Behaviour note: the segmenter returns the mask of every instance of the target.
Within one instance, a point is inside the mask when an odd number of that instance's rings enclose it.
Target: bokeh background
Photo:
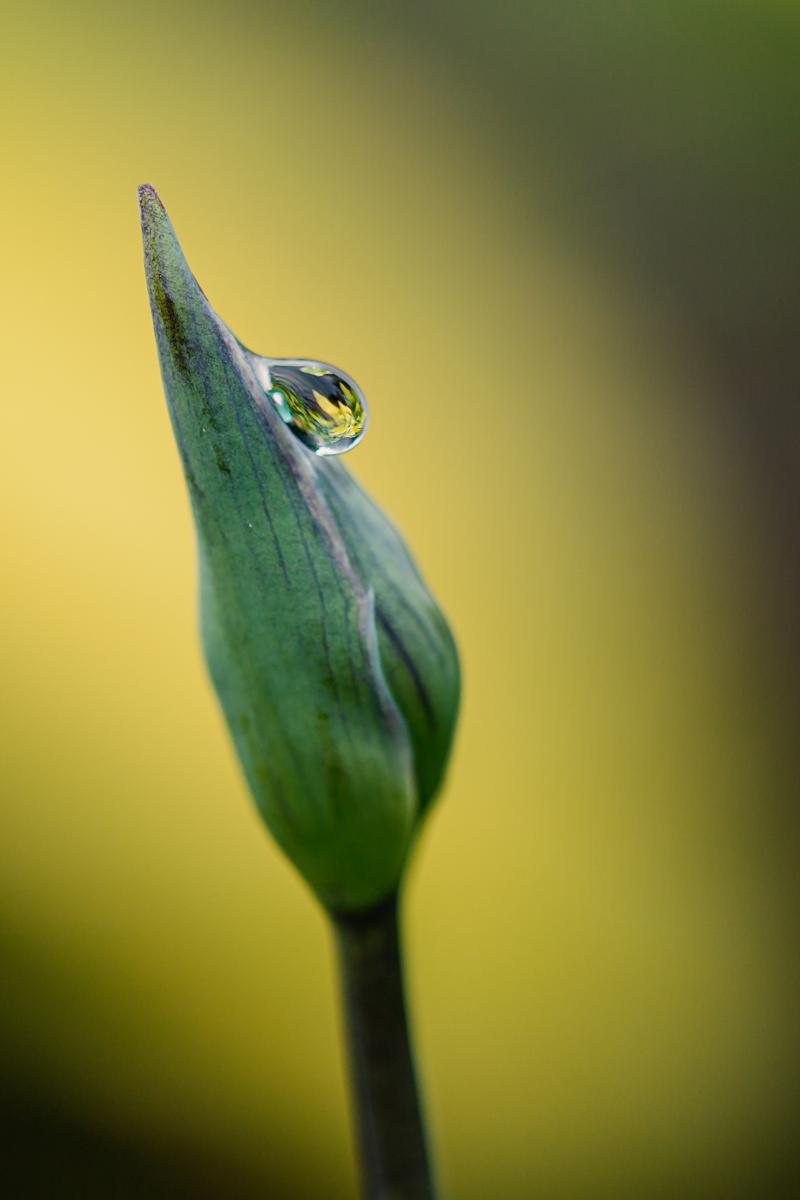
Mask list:
[[[14,1],[4,8],[2,46],[2,565],[2,811],[0,815],[0,1045],[3,1173],[15,1197],[349,1198],[355,1191],[328,932],[308,893],[268,840],[250,806],[201,662],[195,630],[194,544],[187,502],[161,391],[141,263],[134,186],[148,180],[161,192],[193,269],[217,309],[245,343],[268,354],[319,356],[355,374],[371,402],[372,429],[350,464],[403,528],[459,637],[466,679],[462,723],[446,791],[426,832],[408,891],[406,925],[418,1044],[443,1187],[450,1200],[761,1197],[790,1191],[797,1164],[797,848],[800,518],[797,320],[800,307],[800,10],[793,0],[493,0],[420,4],[141,0],[135,5]]]

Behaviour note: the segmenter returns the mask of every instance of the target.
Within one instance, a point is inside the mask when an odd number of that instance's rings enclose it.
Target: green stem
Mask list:
[[[333,915],[338,956],[353,1110],[357,1135],[364,1200],[434,1200],[435,1196],[413,1062],[405,1003],[397,896],[375,908],[359,914]]]

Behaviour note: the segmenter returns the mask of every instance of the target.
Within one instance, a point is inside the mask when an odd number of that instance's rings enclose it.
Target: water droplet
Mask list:
[[[333,366],[315,360],[297,359],[276,359],[251,355],[251,361],[260,384],[282,418],[300,440],[318,455],[340,454],[352,448],[363,437],[367,420],[367,408],[363,393],[352,378]]]

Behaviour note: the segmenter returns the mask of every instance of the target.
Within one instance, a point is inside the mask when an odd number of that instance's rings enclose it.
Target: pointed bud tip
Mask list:
[[[170,226],[169,219],[164,206],[154,187],[149,182],[137,186],[137,191],[142,229],[145,234],[149,231],[153,233],[157,230]]]
[[[137,187],[137,194],[139,199],[140,207],[143,211],[149,204],[155,204],[163,209],[163,205],[153,185],[144,182]]]
[[[175,272],[190,274],[166,210],[155,188],[150,183],[143,183],[137,187],[142,235],[144,244],[146,271],[149,279],[156,274],[161,277],[163,287],[174,288],[176,280]],[[171,284],[166,283],[171,278]]]

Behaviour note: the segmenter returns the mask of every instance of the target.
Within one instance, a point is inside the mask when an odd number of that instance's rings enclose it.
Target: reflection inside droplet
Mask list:
[[[262,387],[282,418],[302,442],[319,455],[339,454],[351,449],[362,437],[366,427],[367,409],[363,394],[353,379],[329,364],[307,359],[276,359],[251,355],[253,367]]]

